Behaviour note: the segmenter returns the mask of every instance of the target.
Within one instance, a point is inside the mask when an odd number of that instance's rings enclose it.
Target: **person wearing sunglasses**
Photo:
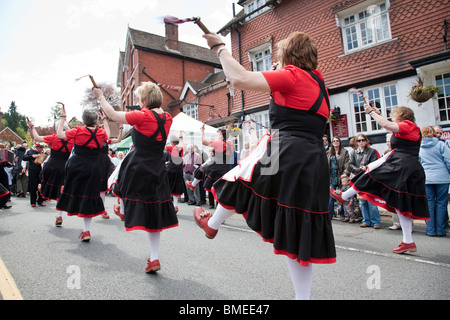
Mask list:
[[[341,175],[348,172],[349,166],[349,154],[347,150],[343,147],[339,138],[334,137],[331,144],[332,145],[327,152],[327,155],[330,172],[330,186],[336,189],[341,187]],[[329,207],[330,215],[332,218],[334,214],[334,208],[335,202],[334,198],[330,197]],[[345,218],[343,211],[343,207],[341,205],[339,212],[341,219]]]
[[[352,153],[350,157],[350,164],[349,166],[351,174],[351,177],[363,173],[366,169],[367,165],[372,162],[377,160],[378,158],[376,150],[370,147],[370,143],[367,137],[363,134],[358,134],[355,138],[356,143],[357,147]],[[360,211],[363,217],[360,227],[372,227],[375,229],[381,229],[381,217],[377,206],[362,198],[359,202]]]
[[[391,250],[395,253],[416,252],[417,248],[412,238],[412,231],[413,219],[429,220],[429,214],[425,183],[425,172],[419,160],[419,154],[422,137],[420,129],[415,123],[414,113],[410,108],[402,106],[393,108],[390,114],[392,121],[387,119],[379,113],[379,110],[369,105],[365,105],[365,112],[383,128],[393,133],[390,142],[392,150],[376,161],[368,164],[367,169],[352,179],[352,188],[340,195],[330,189],[331,194],[339,203],[357,193],[365,199],[389,211],[397,214],[401,225],[403,237],[402,242],[396,247]]]

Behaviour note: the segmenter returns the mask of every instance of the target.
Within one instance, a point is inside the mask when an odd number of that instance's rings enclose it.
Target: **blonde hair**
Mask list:
[[[318,52],[317,47],[315,42],[308,34],[301,32],[293,32],[286,38],[278,42],[277,45],[278,53],[277,51],[278,59],[285,65],[291,64],[305,70],[312,70],[317,69],[318,63]]]
[[[138,96],[140,101],[148,108],[150,109],[152,108],[156,108],[161,106],[163,100],[163,96],[159,88],[155,83],[149,82],[145,82],[135,90],[136,97],[137,96]]]
[[[431,126],[424,126],[421,131],[422,133],[422,137],[424,138],[428,138],[435,137],[436,135],[434,128]]]

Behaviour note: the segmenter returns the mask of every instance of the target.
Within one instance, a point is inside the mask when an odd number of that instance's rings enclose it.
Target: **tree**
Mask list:
[[[3,127],[8,127],[19,135],[20,137],[25,138],[25,137],[21,135],[28,130],[28,127],[25,116],[18,113],[17,111],[17,107],[15,103],[15,101],[12,101],[10,106],[7,112],[2,114],[2,123]]]
[[[121,110],[120,106],[121,106],[120,98],[118,89],[114,85],[110,83],[96,83],[103,92],[106,99],[115,110]],[[86,89],[84,98],[81,103],[83,107],[95,108],[99,108],[100,104],[98,100],[94,95],[92,89]]]

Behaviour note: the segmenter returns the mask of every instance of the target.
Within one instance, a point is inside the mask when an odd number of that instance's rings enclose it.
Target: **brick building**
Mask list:
[[[339,107],[341,114],[337,121],[330,121],[329,135],[340,137],[345,145],[351,136],[364,132],[381,152],[385,149],[385,130],[380,128],[364,114],[363,104],[358,95],[348,92],[350,88],[357,87],[372,101],[379,102],[383,114],[388,115],[392,107],[402,105],[414,108],[418,126],[439,124],[450,131],[450,52],[447,46],[447,22],[450,18],[450,0],[444,0],[337,0],[242,0],[237,2],[239,11],[218,33],[231,36],[232,54],[247,70],[267,70],[276,58],[276,43],[294,31],[302,31],[311,35],[316,41],[319,51],[319,68],[324,74],[325,82],[330,93],[331,109]],[[198,118],[202,121],[216,121],[210,115],[233,116],[239,121],[249,116],[264,125],[268,125],[268,110],[269,94],[235,91],[231,106],[227,109],[230,93],[216,83],[213,91],[213,85],[197,92]],[[441,91],[435,98],[420,104],[407,97],[419,74],[426,85],[437,85]]]
[[[178,26],[174,24],[165,24],[166,33],[164,37],[138,30],[128,28],[125,51],[120,53],[117,83],[121,88],[122,109],[127,110],[126,106],[132,106],[138,104],[133,92],[141,83],[149,81],[159,84],[164,97],[163,107],[174,116],[179,112],[184,102],[179,99],[183,87],[189,83],[202,83],[205,79],[210,78],[216,73],[221,71],[221,66],[215,54],[207,48],[202,47],[178,41]],[[192,109],[187,105],[188,113]]]

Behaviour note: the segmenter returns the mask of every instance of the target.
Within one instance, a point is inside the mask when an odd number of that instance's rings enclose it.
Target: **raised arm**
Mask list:
[[[111,144],[113,144],[118,143],[122,141],[123,133],[123,127],[122,123],[119,127],[119,131],[118,136],[116,139],[111,139]]]
[[[44,142],[44,137],[39,135],[36,130],[35,127],[31,121],[27,118],[27,124],[30,129],[30,134],[31,136],[35,141]]]
[[[399,132],[399,128],[398,124],[387,119],[382,115],[381,114],[377,108],[373,107],[368,104],[364,104],[365,112],[370,116],[381,126],[388,131],[390,131],[394,133],[398,133]]]
[[[56,134],[58,138],[63,139],[67,139],[66,135],[64,131],[64,125],[66,118],[66,114],[64,106],[61,108],[60,115],[60,121],[58,125],[57,132]]]
[[[255,72],[246,70],[243,66],[238,63],[227,50],[220,36],[216,34],[204,34],[203,36],[207,41],[208,45],[213,51],[217,52],[218,56],[227,79],[233,87],[243,90],[265,92],[271,92],[270,88],[265,78],[261,72]]]
[[[113,107],[109,104],[105,98],[101,89],[97,88],[93,88],[93,91],[96,98],[100,101],[101,107],[104,112],[108,117],[110,120],[124,124],[128,124],[125,117],[126,112],[120,111],[115,111]]]

